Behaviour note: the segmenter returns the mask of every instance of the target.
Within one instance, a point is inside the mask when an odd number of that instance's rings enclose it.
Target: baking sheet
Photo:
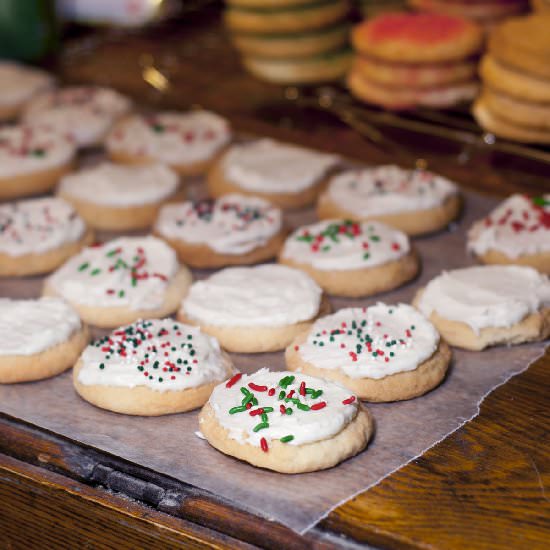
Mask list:
[[[261,470],[221,454],[194,434],[198,429],[197,412],[153,418],[123,416],[98,409],[81,400],[73,390],[69,371],[51,380],[0,387],[0,411],[217,494],[252,512],[277,521],[299,532],[304,532],[336,506],[376,483],[420,454],[477,414],[480,402],[490,391],[527,367],[529,363],[542,354],[545,344],[539,343],[512,347],[499,347],[480,353],[455,350],[452,367],[443,385],[427,395],[407,402],[369,405],[376,421],[376,435],[366,451],[330,470],[290,476]],[[423,268],[419,279],[402,288],[370,299],[351,300],[331,299],[334,310],[351,305],[366,306],[380,300],[388,302],[410,301],[417,289],[445,268],[450,269],[473,264],[473,260],[465,252],[465,232],[472,222],[490,211],[498,201],[468,192],[464,217],[447,232],[413,241],[422,256]],[[257,355],[233,355],[235,365],[249,373],[264,366],[279,370],[284,370],[283,352]],[[30,297],[39,295],[42,279],[0,280],[0,296]],[[313,221],[313,211],[291,213],[286,220],[293,226]],[[201,185],[195,181],[191,194],[201,194]],[[204,277],[206,272],[195,272],[196,277]]]

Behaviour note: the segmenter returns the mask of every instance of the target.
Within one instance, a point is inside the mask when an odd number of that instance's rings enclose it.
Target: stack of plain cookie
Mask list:
[[[481,61],[480,72],[483,83],[483,91],[473,108],[474,116],[483,128],[499,137],[526,143],[550,143],[550,14],[535,14],[528,16],[510,19],[495,29],[490,35],[488,52]]]
[[[550,13],[550,2],[547,0],[531,0],[531,6],[533,9],[535,11],[543,13]]]
[[[396,12],[384,14],[363,22],[353,30],[352,41],[357,53],[352,70],[348,76],[348,85],[353,95],[359,99],[389,109],[404,110],[422,106],[442,109],[475,98],[478,88],[476,77],[476,58],[483,44],[483,33],[480,27],[463,18],[437,14],[413,14]]]
[[[261,79],[280,84],[304,84],[335,80],[344,76],[351,62],[351,54],[348,47],[349,29],[347,22],[349,6],[346,0],[227,0],[228,7],[225,13],[225,22],[231,34],[232,41],[243,57],[243,62],[248,71]]]

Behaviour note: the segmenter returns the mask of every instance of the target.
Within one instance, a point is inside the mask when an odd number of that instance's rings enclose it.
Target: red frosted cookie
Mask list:
[[[466,58],[478,52],[483,44],[483,32],[477,25],[463,18],[439,14],[423,13],[419,14],[401,13],[387,13],[366,21],[355,27],[352,33],[352,42],[359,52],[393,62],[432,63],[451,61]]]
[[[518,14],[526,10],[528,3],[524,0],[478,0],[474,1],[456,0],[408,0],[408,4],[413,8],[424,11],[463,17],[483,23],[489,21]]]

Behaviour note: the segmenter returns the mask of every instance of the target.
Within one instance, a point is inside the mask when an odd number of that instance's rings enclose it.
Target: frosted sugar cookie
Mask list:
[[[443,229],[459,214],[461,203],[459,191],[456,185],[444,177],[422,170],[405,170],[393,165],[389,165],[346,172],[335,177],[331,180],[327,189],[319,199],[317,209],[320,219],[340,217],[360,221],[375,220],[385,223],[403,231],[410,235],[419,235]]]
[[[510,197],[502,203],[485,218],[474,223],[468,234],[467,248],[472,253],[483,263],[490,264],[512,264],[527,265],[535,268],[544,273],[550,274],[550,194],[532,198],[517,194]]]
[[[412,279],[420,269],[417,256],[404,233],[378,222],[355,222],[348,220],[327,220],[299,228],[288,237],[279,256],[279,262],[304,271],[314,279],[327,293],[338,296],[355,297],[366,296],[393,289]]]
[[[210,195],[216,197],[234,192],[261,197],[282,208],[297,208],[311,204],[325,185],[328,173],[338,165],[340,160],[336,155],[322,153],[301,147],[282,143],[269,139],[263,139],[232,146],[213,167],[208,174],[207,184]]]
[[[85,246],[93,243],[93,235],[71,205],[59,198],[46,197],[48,198],[31,199],[10,203],[0,204],[0,276],[20,276],[46,273],[55,269]]]
[[[156,234],[167,241],[177,252],[181,260],[192,267],[201,268],[212,268],[230,265],[240,265],[257,263],[274,257],[284,242],[281,211],[263,199],[235,194],[230,194],[215,200],[209,199],[166,205],[161,210],[155,226]]]
[[[71,203],[90,226],[99,229],[117,231],[145,228],[152,225],[162,205],[177,198],[179,185],[179,176],[166,166],[158,164],[143,166],[126,166],[109,163],[104,163],[66,176],[61,180],[57,193]]]
[[[489,346],[501,344],[515,344],[548,338],[550,334],[550,282],[547,276],[539,273],[533,268],[521,266],[477,266],[445,272],[430,281],[426,287],[417,293],[413,304],[431,320],[443,337],[450,345],[472,350],[481,350]]]
[[[393,305],[379,304],[366,308],[347,308],[317,320],[309,329],[297,337],[286,350],[285,356],[288,369],[338,382],[351,390],[361,399],[379,402],[402,400],[417,397],[436,387],[444,377],[451,359],[451,351],[445,342],[441,340],[436,329],[417,309],[405,304]]]
[[[17,117],[21,112],[26,104],[34,95],[54,85],[54,78],[42,70],[8,61],[0,61],[0,120],[8,120]]]
[[[69,139],[44,128],[33,128],[25,125],[0,127],[0,200],[5,200],[43,193],[53,188],[59,179],[71,169],[75,154],[75,148]]]
[[[322,300],[322,290],[308,275],[298,270],[279,265],[266,264],[260,266],[227,268],[214,274],[207,279],[194,283],[182,303],[177,318],[184,323],[200,326],[203,331],[218,338],[222,347],[229,351],[249,353],[283,350],[294,337],[308,327],[319,314],[325,313],[329,306]]]
[[[199,415],[200,430],[212,446],[226,454],[245,461],[253,465],[283,473],[303,473],[329,468],[357,454],[365,448],[373,432],[373,421],[368,411],[350,391],[332,382],[299,373],[285,372],[271,372],[267,369],[262,369],[251,375],[237,374],[227,382],[217,386]]]
[[[50,128],[61,134],[69,135],[79,147],[99,145],[114,123],[131,109],[131,100],[111,89],[91,86],[73,86],[59,89],[41,94],[31,101],[25,109],[23,118],[27,123]]]
[[[214,113],[203,111],[194,111],[185,113],[171,112],[158,113],[150,116],[136,115],[127,118],[119,123],[110,133],[105,144],[109,155],[113,161],[125,164],[139,164],[159,162],[168,165],[181,175],[192,175],[203,174],[209,167],[211,163],[231,139],[231,130],[227,121]]]
[[[12,383],[38,380],[54,376],[71,367],[88,341],[88,330],[81,322],[79,316],[70,305],[58,298],[44,298],[33,300],[15,300],[0,298],[0,383]]]
[[[86,248],[69,260],[47,279],[44,288],[44,295],[57,295],[66,299],[78,312],[83,320],[90,324],[106,328],[111,328],[133,322],[140,318],[154,318],[163,317],[175,311],[191,283],[191,275],[187,268],[179,264],[175,252],[166,243],[152,236],[146,237],[121,237],[102,244]]]
[[[176,322],[172,319],[138,321],[130,325],[118,328],[108,335],[93,342],[83,351],[73,371],[73,381],[76,390],[82,398],[95,405],[115,412],[134,415],[153,416],[187,411],[202,406],[207,400],[215,386],[232,375],[233,367],[230,359],[220,348],[216,339],[203,333],[199,329]]]

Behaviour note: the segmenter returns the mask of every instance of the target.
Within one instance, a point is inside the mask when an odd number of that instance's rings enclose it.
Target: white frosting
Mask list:
[[[326,220],[310,225],[299,228],[286,240],[282,253],[282,258],[287,258],[302,264],[308,264],[317,269],[335,271],[368,268],[395,261],[407,254],[410,250],[409,238],[402,232],[379,222],[366,222],[362,223],[338,220]]]
[[[6,298],[0,298],[0,356],[13,356],[22,355],[26,356],[40,353],[68,340],[81,326],[80,318],[73,308],[60,298],[43,298],[32,300],[14,300]]]
[[[419,312],[411,306],[403,304],[393,305],[379,304],[366,308],[346,308],[316,321],[310,331],[307,340],[299,346],[299,354],[303,361],[322,369],[338,369],[351,378],[365,378],[380,379],[396,373],[414,370],[433,355],[439,345],[439,334],[432,324]]]
[[[88,86],[79,87],[69,87],[41,94],[30,102],[24,114],[24,121],[35,126],[42,126],[53,129],[59,133],[70,136],[79,146],[95,145],[103,139],[114,122],[131,109],[131,101],[112,89]]]
[[[393,165],[389,165],[346,172],[332,179],[328,189],[330,200],[341,208],[355,215],[363,217],[384,215],[410,211],[430,209],[440,206],[447,198],[458,192],[457,186],[447,179],[424,170],[405,170]]]
[[[206,245],[218,253],[239,255],[247,253],[266,244],[268,240],[280,231],[282,223],[281,210],[260,198],[231,194],[215,200],[209,199],[193,202],[189,201],[179,204],[165,205],[161,210],[155,226],[158,233],[168,238],[183,240],[189,243]]]
[[[541,307],[550,304],[550,282],[548,277],[529,267],[511,266],[477,266],[445,272],[430,281],[423,291],[418,306],[421,312],[428,316],[434,311],[444,318],[468,324],[476,334],[482,329],[488,327],[509,327],[519,322],[529,315],[538,311]]]
[[[282,143],[269,139],[262,139],[256,141],[232,146],[224,158],[223,167],[225,178],[234,184],[246,190],[264,193],[297,193],[314,185],[324,177],[328,170],[336,166],[340,160],[339,156],[322,153],[301,147]]]
[[[265,264],[260,266],[248,267],[227,268],[216,273],[205,280],[195,282],[191,287],[189,293],[182,303],[183,310],[188,317],[201,323],[219,326],[248,327],[276,327],[289,325],[310,319],[317,315],[319,308],[322,291],[314,281],[304,272],[281,265]]]
[[[133,166],[108,163],[103,163],[91,168],[65,176],[61,181],[59,188],[60,192],[77,199],[96,204],[122,208],[157,203],[166,199],[175,193],[179,184],[179,178],[172,170],[161,164]]]
[[[161,240],[149,235],[148,237],[121,237],[97,246],[88,247],[70,259],[60,268],[49,277],[48,282],[56,292],[70,302],[95,307],[125,307],[133,310],[154,309],[162,305],[167,288],[173,277],[177,274],[179,267],[175,252]]]
[[[504,201],[485,218],[475,223],[468,233],[468,250],[478,255],[483,255],[492,250],[502,252],[507,256],[515,259],[521,256],[546,252],[550,251],[550,193],[532,200],[524,195],[515,194]]]
[[[328,439],[338,434],[356,417],[358,410],[358,401],[349,390],[329,381],[294,372],[272,372],[264,368],[251,375],[243,374],[241,378],[228,388],[229,382],[218,385],[211,395],[209,402],[220,425],[228,431],[228,436],[240,443],[260,447],[263,438],[267,444],[266,452],[269,452],[269,442],[292,435],[292,439],[283,442],[290,445],[301,445]],[[243,389],[253,395],[253,404],[249,409],[239,410],[246,399],[250,399]],[[250,414],[261,408],[267,410],[264,414]],[[304,396],[299,390],[303,382],[306,391]],[[290,409],[293,414],[287,414],[285,409]],[[258,385],[262,391],[253,388]],[[254,431],[258,425],[264,426]],[[311,393],[311,389],[318,393]]]
[[[75,154],[75,148],[69,139],[45,128],[35,128],[25,125],[19,125],[0,128],[0,178],[9,178],[44,171],[61,166],[71,161]]]
[[[85,224],[70,204],[59,198],[48,197],[26,200],[10,203],[0,204],[0,253],[15,256],[44,253],[80,239],[86,230]]]
[[[150,116],[135,115],[126,119],[116,126],[109,135],[106,142],[107,148],[115,153],[119,151],[133,156],[146,157],[171,165],[185,165],[208,160],[231,140],[231,133],[228,121],[213,113],[205,111],[195,111],[186,113],[165,112]]]
[[[13,62],[0,61],[0,106],[5,107],[17,106],[26,102],[37,93],[53,85],[54,80],[52,76],[41,70],[35,68],[17,64]]]
[[[116,329],[110,334],[91,343],[83,352],[80,359],[82,365],[78,375],[78,381],[85,385],[101,385],[132,388],[139,386],[145,386],[157,391],[179,391],[226,379],[231,366],[228,358],[222,354],[217,339],[202,333],[199,329],[168,319],[154,320],[140,320],[130,325]]]

